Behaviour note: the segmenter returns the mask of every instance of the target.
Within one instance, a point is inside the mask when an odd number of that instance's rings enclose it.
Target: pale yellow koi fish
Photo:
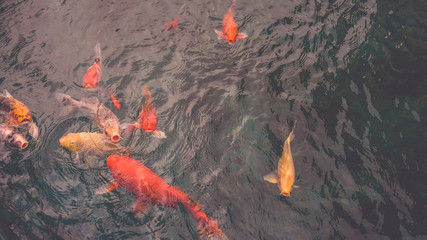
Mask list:
[[[273,183],[277,184],[280,191],[281,191],[281,195],[286,196],[290,196],[290,193],[292,190],[295,179],[295,171],[294,167],[293,158],[291,152],[290,144],[293,139],[295,135],[293,133],[295,128],[296,122],[284,144],[282,156],[279,160],[277,171],[271,173],[265,176],[264,175],[264,180]]]

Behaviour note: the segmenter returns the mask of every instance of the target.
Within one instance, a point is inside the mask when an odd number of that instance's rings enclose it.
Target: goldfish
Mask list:
[[[101,133],[89,132],[82,132],[78,133],[70,133],[60,138],[59,142],[61,146],[71,152],[76,152],[76,159],[79,159],[79,152],[89,152],[96,153],[94,152],[109,153],[126,153],[127,149],[121,146],[120,144],[111,142],[105,135]]]
[[[177,17],[179,16],[175,17],[175,19],[170,22],[165,24],[164,27],[164,32],[168,32],[174,30],[178,25],[179,21],[179,17]]]
[[[98,84],[101,79],[102,75],[101,64],[101,54],[100,43],[95,44],[95,50],[96,56],[93,65],[89,67],[83,79],[83,87],[86,88],[97,88]]]
[[[4,141],[10,146],[14,146],[22,150],[23,149],[25,149],[28,145],[28,143],[26,139],[19,133],[14,130],[14,129],[3,124],[1,125],[0,126],[0,141]]]
[[[110,138],[112,142],[116,142],[120,141],[121,137],[120,124],[118,119],[116,115],[109,109],[99,102],[99,100],[95,97],[85,98],[80,101],[74,99],[70,96],[62,93],[56,93],[56,98],[63,103],[65,107],[62,111],[70,112],[76,108],[79,108],[87,110],[91,113],[92,118],[101,130]]]
[[[32,113],[26,105],[20,101],[12,97],[12,96],[7,90],[3,90],[0,94],[0,112],[4,117],[4,121],[7,125],[12,126],[24,126],[28,127],[29,133],[34,139],[38,139],[38,127],[34,122],[32,117]]]
[[[229,44],[233,44],[234,43],[236,39],[242,39],[248,36],[244,33],[238,33],[238,28],[236,23],[233,17],[233,10],[236,2],[234,1],[233,1],[226,14],[224,15],[222,27],[222,32],[215,29],[215,31],[218,35],[220,39],[225,38]]]
[[[142,130],[146,132],[152,132],[153,136],[157,138],[166,138],[166,137],[165,133],[157,129],[157,123],[158,117],[156,111],[156,109],[152,101],[151,95],[147,87],[144,86],[143,91],[144,91],[145,103],[142,107],[141,110],[139,117],[139,121],[133,124],[130,124],[130,130],[134,127],[140,128]]]
[[[265,178],[263,179],[271,183],[277,184],[280,191],[281,191],[281,195],[286,196],[290,196],[290,193],[292,190],[295,179],[295,172],[293,158],[291,152],[290,144],[294,137],[295,136],[293,132],[295,128],[296,122],[284,144],[282,156],[279,160],[277,171],[271,173],[263,177]]]
[[[115,96],[110,92],[110,98],[115,108],[119,110],[121,107],[121,105]]]
[[[107,158],[107,163],[114,180],[107,188],[96,192],[99,193],[105,193],[113,190],[119,187],[123,187],[136,196],[137,199],[133,207],[137,213],[143,213],[146,208],[150,205],[158,205],[166,207],[175,208],[181,205],[190,213],[197,222],[198,226],[198,232],[201,237],[213,237],[222,238],[225,236],[219,228],[217,222],[209,217],[202,211],[199,202],[190,200],[188,195],[177,188],[166,183],[162,178],[138,161],[128,157],[112,154]]]

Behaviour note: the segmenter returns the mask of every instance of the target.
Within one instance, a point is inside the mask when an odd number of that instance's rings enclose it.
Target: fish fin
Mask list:
[[[167,138],[164,132],[159,130],[154,130],[152,133],[153,137],[160,139],[162,139]]]
[[[293,188],[299,188],[299,186],[295,185],[293,185]]]
[[[138,128],[139,127],[139,123],[135,122],[136,123],[127,123],[121,124],[120,129],[123,130],[124,130],[129,133],[133,131],[136,126]]]
[[[265,180],[271,183],[278,183],[277,173],[275,172],[273,172],[264,176],[264,180]]]
[[[218,30],[214,29],[214,30],[217,34],[218,35],[218,39],[221,39],[226,37],[224,33]]]
[[[118,187],[119,187],[118,183],[113,181],[113,182],[100,187],[101,188],[99,188],[95,190],[95,194],[100,195],[100,194],[104,194],[108,192],[112,191]]]
[[[29,124],[29,132],[30,134],[33,138],[34,139],[36,140],[38,137],[38,129],[37,125],[33,122],[32,122],[30,123]]]
[[[78,162],[80,158],[79,157],[79,153],[77,152],[75,152],[75,156],[73,160],[77,162]]]
[[[134,203],[134,209],[136,213],[137,217],[141,217],[141,216],[145,211],[147,207],[148,206],[146,202],[140,199],[136,199],[138,200]]]
[[[6,98],[9,98],[13,96],[5,89],[1,91],[3,92],[0,93],[0,95]]]
[[[248,35],[245,33],[239,33],[238,32],[237,39],[242,39],[247,37]]]

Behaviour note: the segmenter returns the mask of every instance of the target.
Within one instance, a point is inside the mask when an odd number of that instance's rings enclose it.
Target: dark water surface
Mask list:
[[[427,164],[426,159],[427,117],[427,0],[335,0],[237,1],[235,18],[240,30],[249,34],[247,39],[238,39],[234,46],[217,39],[214,29],[221,29],[222,19],[231,1],[58,1],[53,0],[19,1],[0,1],[0,89],[6,89],[30,108],[40,128],[40,138],[23,151],[13,151],[0,161],[0,239],[197,239],[197,224],[182,208],[150,207],[142,217],[135,217],[132,206],[136,198],[123,188],[98,196],[94,191],[112,179],[105,163],[107,156],[94,156],[89,167],[83,161],[75,162],[69,152],[60,147],[58,138],[70,132],[99,131],[88,116],[82,113],[67,118],[59,117],[53,94],[58,91],[79,98],[97,95],[106,106],[113,109],[108,96],[81,89],[83,75],[93,62],[95,43],[101,42],[103,73],[102,84],[115,92],[122,103],[122,109],[114,111],[122,123],[136,121],[143,101],[141,89],[143,85],[149,86],[159,117],[158,127],[166,133],[167,139],[159,140],[139,131],[125,136],[121,143],[133,149],[131,157],[139,160],[168,182],[184,191],[200,202],[207,215],[215,219],[224,233],[231,239],[427,239]],[[278,187],[263,180],[263,176],[276,169],[284,142],[296,120],[295,138],[291,145],[298,179],[290,198],[279,196]],[[162,33],[163,25],[181,14],[179,27],[168,34]]]

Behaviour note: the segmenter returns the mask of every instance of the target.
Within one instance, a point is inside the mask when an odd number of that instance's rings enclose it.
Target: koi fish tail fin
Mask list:
[[[229,14],[233,14],[233,10],[236,3],[236,0],[233,0],[232,3],[229,8],[228,11]]]
[[[218,223],[214,220],[210,218],[206,219],[208,220],[199,221],[198,224],[198,232],[199,236],[203,239],[211,239],[224,240],[228,239],[224,233],[218,228]]]
[[[143,91],[144,97],[146,100],[146,102],[150,103],[151,101],[151,94],[149,90],[146,86],[143,86]]]
[[[5,98],[9,98],[13,96],[5,89],[4,89],[0,92],[0,96]]]
[[[98,60],[99,58],[99,62],[101,58],[101,54],[100,43],[98,42],[95,46],[94,48],[95,52],[95,62],[97,58]]]
[[[38,134],[39,134],[37,125],[34,122],[30,122],[29,125],[29,133],[33,138],[34,139],[36,140],[38,138]]]
[[[55,97],[57,100],[61,105],[60,116],[64,116],[69,114],[77,110],[80,106],[79,107],[79,102],[74,99],[70,96],[66,94],[61,93],[57,93],[56,92]]]
[[[295,135],[294,132],[297,121],[298,120],[296,120],[293,127],[291,132],[290,133],[288,139],[289,137],[290,142],[294,139]]]
[[[226,38],[226,35],[222,32],[218,30],[214,29],[214,30],[217,34],[218,35],[218,39]]]
[[[162,139],[167,138],[164,132],[156,129],[156,131],[155,129],[152,133],[153,137],[160,139]]]

